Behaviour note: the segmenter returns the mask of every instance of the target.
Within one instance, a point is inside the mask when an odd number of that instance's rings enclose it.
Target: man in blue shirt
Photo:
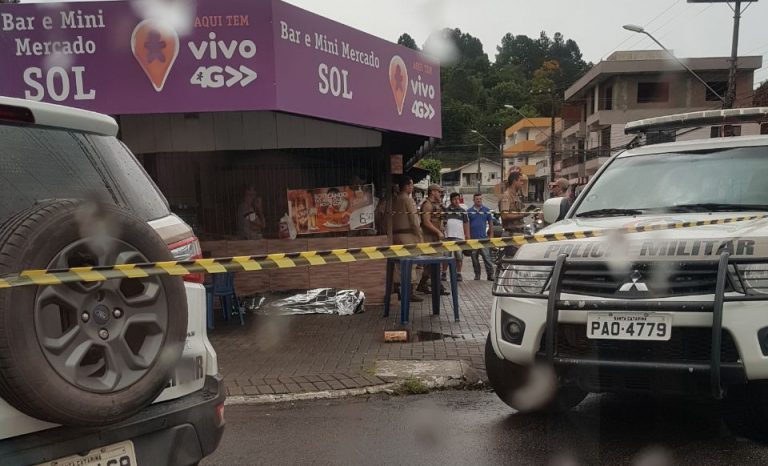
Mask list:
[[[488,208],[483,205],[483,198],[481,193],[476,193],[473,198],[473,206],[468,209],[470,228],[470,235],[471,239],[487,239],[493,237],[493,217]],[[482,256],[484,263],[488,280],[493,281],[494,274],[493,270],[493,266],[488,248],[481,249],[472,251],[471,257],[474,271],[474,280],[480,280],[481,276],[480,260],[478,256]]]

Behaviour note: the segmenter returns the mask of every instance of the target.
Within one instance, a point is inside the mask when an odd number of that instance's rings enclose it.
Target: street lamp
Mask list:
[[[688,66],[684,62],[679,59],[668,49],[654,37],[651,33],[647,31],[641,26],[631,24],[627,24],[622,27],[629,31],[646,35],[659,46],[679,64],[698,80],[714,95],[725,105],[726,100],[717,92],[704,80]]]

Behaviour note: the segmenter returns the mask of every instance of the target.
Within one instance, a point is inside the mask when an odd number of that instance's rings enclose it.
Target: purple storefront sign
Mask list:
[[[131,114],[276,110],[376,128],[436,137],[441,137],[439,66],[428,57],[276,0],[201,0],[180,27],[129,2],[102,2],[0,5],[0,95],[52,102],[116,115]]]
[[[278,106],[285,111],[323,117],[344,115],[346,121],[373,127],[440,137],[440,89],[439,66],[433,61],[409,49],[398,46],[284,3],[274,2],[272,12],[275,43]]]

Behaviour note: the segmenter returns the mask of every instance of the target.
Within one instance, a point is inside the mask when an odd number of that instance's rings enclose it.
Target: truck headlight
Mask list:
[[[754,264],[739,264],[734,267],[736,273],[736,277],[732,276],[732,280],[735,290],[750,295],[764,295],[768,294],[768,263],[756,263]]]
[[[504,263],[500,272],[494,284],[493,293],[497,295],[519,294],[538,295],[542,294],[550,279],[553,269],[553,265],[529,265],[509,263]]]

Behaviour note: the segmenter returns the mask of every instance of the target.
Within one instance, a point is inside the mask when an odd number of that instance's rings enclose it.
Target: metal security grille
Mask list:
[[[603,297],[635,299],[704,294],[714,294],[717,275],[717,264],[713,262],[670,262],[636,263],[620,269],[612,269],[608,263],[580,263],[575,261],[568,264],[563,273],[562,286],[562,293],[579,294]]]

